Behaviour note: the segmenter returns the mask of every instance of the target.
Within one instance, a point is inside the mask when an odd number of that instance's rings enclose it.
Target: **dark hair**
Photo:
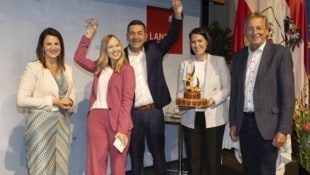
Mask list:
[[[208,33],[206,29],[200,27],[196,28],[192,29],[192,30],[189,34],[189,39],[191,43],[191,37],[193,34],[197,34],[201,35],[205,38],[208,43],[207,49],[205,50],[206,54],[211,48],[211,38]],[[193,56],[194,54],[194,52],[190,46],[190,51]]]
[[[127,33],[128,33],[130,26],[135,25],[142,25],[144,29],[145,33],[146,31],[146,27],[144,23],[142,21],[138,20],[133,20],[128,24],[127,29]]]
[[[49,35],[57,37],[59,39],[61,50],[59,57],[57,58],[57,62],[58,66],[64,70],[65,70],[64,61],[64,56],[65,52],[64,48],[64,44],[62,36],[59,31],[55,30],[57,29],[51,28],[50,27],[45,29],[41,32],[39,38],[36,50],[36,54],[38,58],[38,60],[42,63],[44,68],[47,68],[45,60],[43,46],[45,37]]]

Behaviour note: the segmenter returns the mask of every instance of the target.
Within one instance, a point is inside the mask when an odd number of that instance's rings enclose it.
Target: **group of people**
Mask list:
[[[240,141],[246,175],[274,175],[278,149],[286,142],[286,135],[292,133],[291,128],[294,104],[294,83],[291,53],[285,47],[267,42],[268,24],[267,18],[258,12],[249,15],[244,24],[244,34],[249,42],[248,46],[236,53],[233,59],[232,70],[230,71],[223,57],[209,54],[211,39],[205,28],[194,28],[189,34],[190,46],[192,57],[180,63],[178,78],[177,97],[182,97],[185,90],[184,78],[195,68],[194,75],[198,78],[202,98],[208,99],[210,107],[199,109],[181,109],[181,123],[183,128],[187,157],[189,161],[189,175],[220,175],[220,171],[222,143],[225,125],[229,121],[231,130],[230,134],[233,141]],[[97,19],[91,18],[86,21],[86,30],[79,43],[73,59],[80,67],[93,74],[93,78],[87,118],[87,156],[86,175],[99,175],[106,174],[108,157],[110,157],[112,175],[125,175],[127,154],[130,154],[132,175],[144,175],[143,161],[146,142],[153,159],[153,164],[157,175],[166,175],[164,114],[162,108],[171,102],[170,93],[163,73],[163,58],[171,46],[176,42],[183,20],[183,6],[181,0],[170,0],[174,14],[167,35],[159,42],[147,40],[146,26],[141,20],[133,20],[127,25],[127,35],[128,46],[124,48],[117,36],[109,34],[102,37],[99,57],[95,60],[87,57],[87,52],[98,26]],[[27,110],[26,117],[25,142],[28,173],[32,175],[68,175],[70,144],[69,116],[75,111],[76,95],[71,67],[64,62],[64,44],[62,36],[56,29],[48,28],[41,33],[36,50],[37,59],[28,63],[22,75],[17,95],[17,104]],[[116,139],[120,144],[116,145]]]

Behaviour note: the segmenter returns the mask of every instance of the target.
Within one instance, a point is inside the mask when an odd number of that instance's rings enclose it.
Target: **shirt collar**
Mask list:
[[[128,55],[131,55],[136,56],[144,52],[145,52],[144,47],[143,48],[139,53],[132,52],[130,49],[130,47],[127,47],[128,53]]]
[[[253,50],[252,52],[249,46],[248,49],[249,54],[252,54],[258,52],[263,52],[263,50],[266,45],[266,40],[260,47],[253,52]]]

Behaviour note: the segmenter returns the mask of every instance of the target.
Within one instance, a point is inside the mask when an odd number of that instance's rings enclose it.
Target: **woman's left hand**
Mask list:
[[[210,106],[214,104],[215,102],[215,100],[213,98],[209,98],[211,99],[208,99],[208,106]]]
[[[118,132],[115,136],[115,138],[119,138],[124,146],[126,147],[128,143],[129,140],[127,135],[123,133]]]

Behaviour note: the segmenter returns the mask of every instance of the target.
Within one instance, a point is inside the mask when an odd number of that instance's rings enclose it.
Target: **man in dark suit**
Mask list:
[[[143,162],[145,147],[145,137],[150,152],[153,158],[153,163],[157,175],[162,175],[166,174],[165,155],[164,147],[165,145],[164,128],[165,128],[163,111],[162,108],[171,102],[171,99],[164,75],[163,68],[163,57],[177,40],[179,32],[182,26],[183,7],[180,0],[171,0],[174,15],[170,25],[170,28],[166,36],[158,43],[155,41],[147,41],[147,36],[145,24],[138,20],[134,20],[129,23],[127,29],[127,40],[129,44],[125,49],[125,53],[130,63],[134,68],[136,79],[136,84],[134,106],[131,113],[132,117],[133,125],[130,149],[130,153],[133,175],[143,175]]]
[[[278,149],[281,148],[287,139],[287,134],[292,134],[292,120],[295,100],[294,87],[293,66],[291,52],[286,48],[280,45],[269,43],[267,39],[269,31],[267,18],[263,15],[259,13],[253,13],[247,16],[244,26],[244,33],[250,45],[238,51],[233,58],[232,68],[231,91],[229,112],[230,126],[230,135],[233,141],[240,139],[240,144],[245,173],[247,175],[270,175],[275,174],[276,161],[278,153]]]

